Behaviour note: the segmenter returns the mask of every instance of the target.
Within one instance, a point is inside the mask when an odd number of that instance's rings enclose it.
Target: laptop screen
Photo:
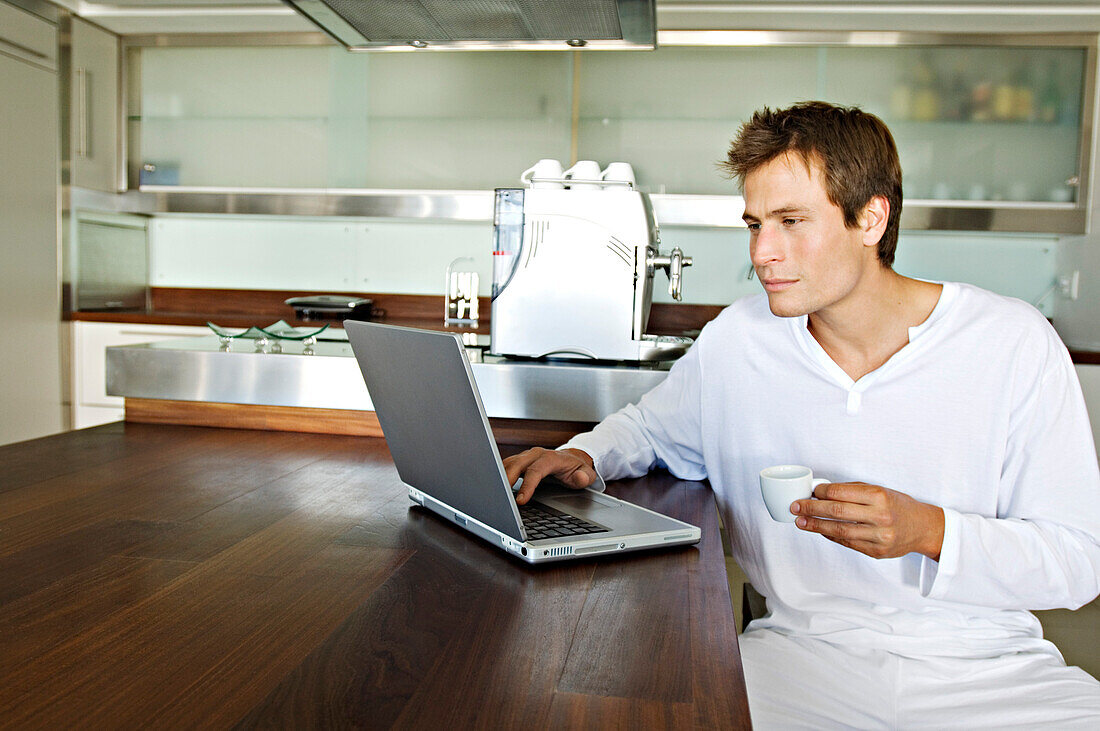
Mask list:
[[[407,484],[517,540],[521,540],[518,513],[472,377],[469,362],[459,339],[452,334],[347,320],[344,325],[401,479]]]

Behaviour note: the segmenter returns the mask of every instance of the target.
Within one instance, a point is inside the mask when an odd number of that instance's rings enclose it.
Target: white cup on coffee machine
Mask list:
[[[580,160],[563,173],[571,190],[596,190],[601,188],[600,178],[601,170],[598,162],[591,160]]]
[[[797,516],[790,512],[790,506],[796,500],[812,498],[813,491],[818,485],[827,484],[830,480],[813,478],[812,470],[808,467],[796,465],[780,465],[764,469],[759,474],[761,493],[769,513],[775,521],[793,523]]]
[[[563,175],[563,168],[561,162],[555,159],[540,159],[536,164],[521,174],[520,178],[521,182],[534,188],[547,189],[561,189],[565,186],[562,181]]]
[[[612,162],[603,171],[600,175],[600,179],[604,181],[604,189],[617,189],[630,190],[634,188],[636,183],[634,171],[630,163],[622,162]]]

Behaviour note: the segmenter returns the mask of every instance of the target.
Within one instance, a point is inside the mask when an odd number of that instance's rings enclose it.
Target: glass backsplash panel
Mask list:
[[[438,295],[441,319],[446,268],[457,257],[469,257],[480,281],[481,296],[491,294],[493,233],[490,223],[384,219],[272,218],[260,216],[158,216],[150,226],[151,285],[165,287],[383,292]],[[1044,314],[1052,317],[1058,298],[1050,295],[1056,276],[1057,238],[1049,235],[967,234],[944,232],[902,232],[895,269],[900,273],[923,278],[968,282],[1036,304]],[[678,245],[695,263],[683,275],[683,303],[727,304],[742,296],[762,292],[759,281],[749,278],[748,237],[746,229],[714,229],[662,226],[662,250]],[[659,272],[654,281],[654,302],[670,302],[667,276]],[[302,241],[309,241],[308,254],[304,253]]]

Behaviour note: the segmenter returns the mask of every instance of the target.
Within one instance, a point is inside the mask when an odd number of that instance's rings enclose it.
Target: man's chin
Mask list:
[[[783,297],[781,293],[767,293],[769,303],[769,307],[773,315],[786,318],[797,317],[807,314],[807,310],[799,303],[790,301]]]

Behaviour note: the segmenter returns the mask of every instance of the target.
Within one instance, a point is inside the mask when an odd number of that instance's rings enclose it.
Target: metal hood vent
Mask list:
[[[571,48],[653,50],[656,46],[656,25],[655,0],[284,0],[350,50],[405,50],[428,49],[452,50],[501,49],[524,50],[567,50]]]

